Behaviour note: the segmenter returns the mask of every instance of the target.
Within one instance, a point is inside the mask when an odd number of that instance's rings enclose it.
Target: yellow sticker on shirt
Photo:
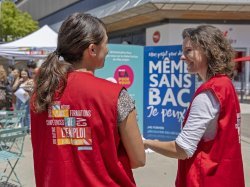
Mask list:
[[[57,118],[69,117],[69,110],[65,109],[67,110],[56,110],[52,109],[52,117]]]

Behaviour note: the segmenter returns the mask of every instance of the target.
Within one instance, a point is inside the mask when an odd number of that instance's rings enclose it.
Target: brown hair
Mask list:
[[[0,81],[3,82],[1,81],[6,82],[7,78],[7,73],[3,66],[1,64],[0,67]]]
[[[192,43],[202,48],[207,58],[208,67],[207,74],[207,79],[217,74],[225,74],[231,77],[233,76],[234,64],[233,60],[235,54],[233,49],[231,45],[222,32],[217,28],[213,26],[209,25],[202,25],[195,28],[188,28],[183,30],[182,35],[182,36],[184,40],[187,36],[192,42]]]
[[[59,31],[58,35],[57,48],[53,53],[49,54],[46,60],[41,66],[37,75],[35,79],[35,85],[33,101],[34,112],[40,112],[45,111],[54,99],[58,99],[54,96],[60,97],[67,83],[67,73],[73,70],[72,64],[78,64],[82,59],[83,51],[88,48],[90,44],[100,44],[104,37],[106,33],[106,29],[104,23],[99,19],[88,14],[80,13],[74,13],[67,18],[62,24]],[[64,61],[59,60],[60,57],[63,57]],[[57,93],[55,96],[55,92]]]

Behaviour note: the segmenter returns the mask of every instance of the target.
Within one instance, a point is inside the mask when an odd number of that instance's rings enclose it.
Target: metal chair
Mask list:
[[[3,118],[3,115],[0,119],[1,128],[10,128],[17,127],[21,126],[21,124],[23,120],[24,119],[26,114],[26,110],[15,110],[13,111],[5,111],[5,115]]]
[[[20,179],[18,177],[16,171],[15,173],[15,168],[18,163],[19,159],[23,157],[23,150],[25,137],[27,134],[27,128],[25,127],[20,127],[18,128],[13,128],[1,129],[0,132],[0,164],[4,165],[2,173],[1,171],[0,180],[2,185],[3,183],[6,187],[9,183],[10,185],[9,181],[13,182],[18,185],[22,186]],[[13,175],[14,177],[11,176]]]

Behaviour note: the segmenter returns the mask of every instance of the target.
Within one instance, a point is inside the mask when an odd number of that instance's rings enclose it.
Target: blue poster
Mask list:
[[[182,52],[181,44],[176,46],[168,46],[146,47],[144,49],[144,99],[143,134],[145,139],[154,139],[170,141],[176,139],[181,130],[181,125],[190,102],[195,90],[195,76],[188,74],[187,70],[186,63],[181,60],[180,59]]]
[[[136,108],[137,112],[137,117],[138,123],[141,133],[143,132],[143,123],[142,125],[143,117],[143,52],[144,46],[127,45],[113,44],[108,44],[109,52],[107,56],[106,56],[104,68],[96,71],[96,76],[104,78],[108,80],[119,84],[125,87],[130,95],[135,101]]]

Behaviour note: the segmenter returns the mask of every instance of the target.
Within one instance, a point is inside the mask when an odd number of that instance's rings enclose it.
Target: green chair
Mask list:
[[[13,182],[16,186],[17,183],[19,186],[22,186],[21,182],[15,170],[16,165],[17,165],[19,160],[23,157],[23,150],[25,137],[27,134],[27,128],[25,127],[19,127],[17,128],[13,128],[1,129],[0,132],[0,160],[1,168],[4,168],[1,172],[0,179],[1,184],[5,184],[3,185],[7,187],[10,181],[13,186]]]

